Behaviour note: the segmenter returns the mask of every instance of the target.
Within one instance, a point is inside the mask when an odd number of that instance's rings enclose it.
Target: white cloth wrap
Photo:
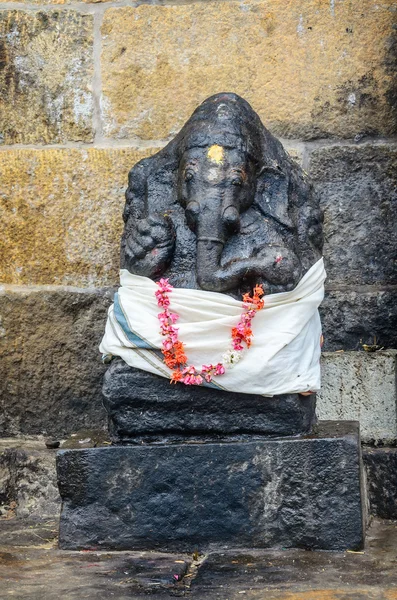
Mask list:
[[[256,315],[252,322],[253,335],[251,348],[244,351],[239,362],[220,376],[213,378],[216,387],[230,391],[268,396],[309,391],[319,391],[320,387],[320,348],[321,324],[318,309],[324,295],[324,283],[326,276],[322,258],[305,275],[293,291],[264,296],[265,306]],[[170,378],[171,371],[164,364],[159,349],[163,346],[158,313],[163,310],[158,307],[155,295],[158,286],[148,278],[131,274],[126,270],[121,270],[120,275],[121,286],[118,291],[118,306],[112,305],[109,310],[105,333],[99,349],[103,354],[121,357],[128,365]],[[231,348],[231,330],[239,322],[243,309],[242,302],[224,294],[200,290],[174,288],[169,294],[171,311],[180,315],[176,325],[179,329],[179,339],[184,343],[189,365],[193,365],[200,371],[203,364],[222,362],[222,355]]]

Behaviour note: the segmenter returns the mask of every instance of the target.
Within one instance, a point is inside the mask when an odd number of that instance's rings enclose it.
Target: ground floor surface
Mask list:
[[[226,550],[205,555],[167,554],[148,552],[123,552],[93,551],[73,552],[59,550],[57,546],[57,522],[52,520],[40,524],[16,519],[0,521],[0,598],[36,600],[79,600],[84,599],[107,600],[163,600],[167,598],[184,597],[194,600],[260,600],[397,600],[397,522],[374,520],[369,528],[365,550],[361,552],[311,552],[300,550]]]

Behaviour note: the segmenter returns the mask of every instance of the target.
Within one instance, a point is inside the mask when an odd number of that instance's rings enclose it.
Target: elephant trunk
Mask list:
[[[197,221],[196,231],[197,241],[197,252],[196,256],[197,266],[197,282],[202,289],[219,292],[225,292],[239,286],[246,273],[247,265],[239,261],[230,265],[221,266],[221,258],[225,243],[232,233],[239,228],[239,213],[235,207],[229,205],[223,211],[219,209],[217,213],[213,210],[203,208]]]
[[[188,213],[191,212],[191,218],[197,238],[197,252],[196,256],[197,276],[197,282],[201,289],[219,292],[226,292],[239,287],[244,279],[265,280],[272,285],[289,285],[298,281],[301,270],[300,262],[294,252],[287,248],[270,244],[263,247],[258,255],[249,259],[243,258],[233,260],[226,264],[221,264],[221,258],[225,243],[232,233],[239,229],[239,214],[236,208],[227,198],[214,197],[196,206],[192,203],[188,205]]]
[[[219,291],[219,274],[221,257],[226,240],[224,223],[222,219],[221,210],[216,213],[208,207],[203,207],[196,226],[197,246],[197,278],[199,286],[203,289],[214,291]]]

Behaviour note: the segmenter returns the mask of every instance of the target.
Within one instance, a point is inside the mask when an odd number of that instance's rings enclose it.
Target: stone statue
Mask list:
[[[324,294],[325,272],[322,257],[322,214],[313,190],[299,166],[290,159],[278,141],[268,132],[247,102],[233,94],[218,94],[200,105],[175,139],[155,155],[140,162],[130,171],[124,214],[125,228],[122,236],[120,286],[108,315],[101,351],[110,362],[103,386],[104,404],[108,412],[111,447],[59,451],[57,462],[58,483],[63,502],[60,526],[60,546],[65,549],[155,550],[168,552],[223,551],[225,547],[286,547],[331,550],[360,549],[364,542],[359,424],[324,422],[314,429],[316,392],[320,387],[321,324],[318,309]]]
[[[322,213],[310,183],[300,167],[285,152],[280,142],[269,133],[248,103],[235,94],[223,93],[209,98],[199,106],[176,137],[163,149],[153,156],[140,161],[130,171],[123,216],[125,225],[121,243],[121,267],[133,274],[152,279],[167,278],[174,288],[188,288],[225,293],[237,299],[260,283],[266,294],[291,291],[321,257],[322,245]],[[117,443],[189,435],[222,435],[251,433],[289,435],[309,431],[315,419],[315,394],[309,391],[307,399],[299,393],[282,393],[264,399],[262,395],[228,392],[206,388],[188,389],[182,383],[170,387],[169,380],[128,365],[120,358],[115,358],[106,374],[103,392],[110,419],[110,432]]]
[[[167,277],[174,286],[223,292],[237,297],[257,283],[262,283],[267,294],[292,289],[310,267],[322,256],[322,213],[311,186],[300,167],[290,159],[279,142],[266,129],[249,104],[237,95],[223,93],[211,97],[199,106],[176,137],[161,151],[135,165],[130,172],[123,217],[125,225],[121,246],[121,266],[133,273],[153,278]]]

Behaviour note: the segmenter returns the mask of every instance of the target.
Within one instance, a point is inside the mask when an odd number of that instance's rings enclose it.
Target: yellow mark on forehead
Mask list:
[[[208,149],[207,154],[207,158],[212,162],[218,164],[222,164],[224,157],[224,148],[221,146],[217,145],[213,145]]]

